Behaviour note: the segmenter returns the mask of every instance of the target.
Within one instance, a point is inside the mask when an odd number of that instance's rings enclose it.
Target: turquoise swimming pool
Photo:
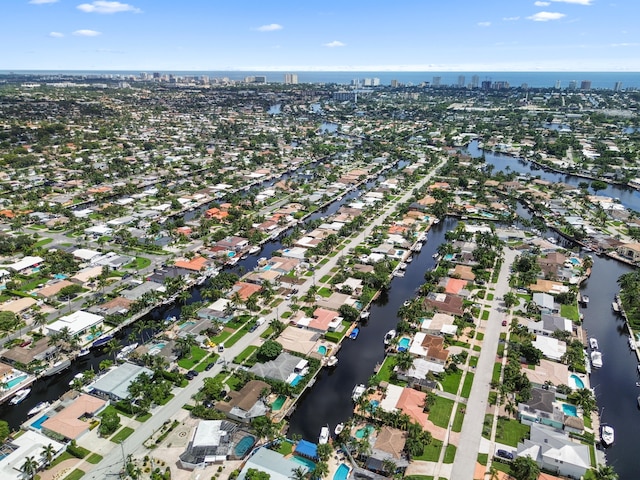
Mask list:
[[[306,458],[294,455],[293,457],[292,455],[292,460],[299,464],[308,468],[310,472],[315,470],[315,462]]]
[[[28,374],[22,374],[6,382],[6,390],[10,389],[14,387],[28,378]]]
[[[348,478],[350,469],[346,464],[343,463],[342,462],[336,471],[333,477],[333,480],[345,480]]]
[[[45,414],[40,417],[35,421],[31,424],[31,428],[32,427],[39,430],[41,429],[42,425],[49,417],[49,416]]]
[[[369,436],[376,429],[372,425],[368,425],[359,429],[355,432],[355,436],[357,439],[361,439]]]
[[[324,355],[322,356],[326,355],[328,350],[326,346],[322,345],[320,346],[319,346],[317,350],[319,354]]]
[[[562,403],[562,409],[565,415],[570,416],[577,417],[578,415],[576,406]]]
[[[255,443],[255,439],[253,436],[247,435],[238,442],[234,448],[234,452],[237,457],[243,457],[251,448]]]
[[[291,386],[295,386],[302,380],[303,376],[299,375],[297,375],[290,383]]]
[[[397,346],[398,351],[405,351],[409,348],[411,341],[411,339],[407,337],[402,337],[398,343],[398,348]]]

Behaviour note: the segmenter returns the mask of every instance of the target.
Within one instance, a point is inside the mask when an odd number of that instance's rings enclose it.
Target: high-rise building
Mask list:
[[[556,80],[555,85],[555,89],[558,89],[558,91],[561,87],[561,80]]]
[[[580,89],[583,90],[587,91],[591,89],[591,81],[589,80],[585,80],[581,81]]]
[[[477,75],[473,75],[472,78],[471,85],[473,89],[478,88],[479,84],[479,76]]]
[[[294,73],[288,73],[284,75],[284,83],[287,84],[294,84],[292,85],[298,84],[298,75]]]
[[[614,87],[614,91],[618,92],[622,90],[622,82],[620,81],[616,81]]]
[[[569,83],[568,89],[571,90],[576,90],[577,88],[577,81],[575,80],[571,80]]]
[[[392,88],[396,88],[400,86],[400,84],[398,80],[394,79],[392,79],[390,83],[390,85]]]
[[[463,88],[465,85],[465,77],[464,75],[460,75],[458,76],[457,85],[458,87]]]
[[[482,81],[481,86],[482,90],[490,90],[492,86],[492,81],[490,80],[484,80],[486,81]]]
[[[432,86],[435,87],[440,87],[441,85],[441,76],[435,76],[433,77]]]
[[[376,77],[375,76],[372,80],[372,86],[379,86],[380,84],[380,79]]]

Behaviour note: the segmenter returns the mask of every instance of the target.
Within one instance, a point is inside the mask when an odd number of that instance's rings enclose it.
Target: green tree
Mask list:
[[[103,413],[100,424],[99,431],[102,436],[108,436],[112,434],[119,428],[120,424],[120,418],[116,411],[108,410]]]
[[[33,456],[29,456],[25,458],[25,459],[21,467],[20,466],[20,471],[25,475],[27,479],[31,480],[34,478],[38,468],[38,463]]]
[[[595,480],[616,480],[620,477],[618,475],[612,467],[608,465],[600,464],[597,469],[592,469],[591,471]]]
[[[245,478],[248,480],[268,480],[272,477],[268,473],[251,468],[247,472]]]
[[[518,457],[512,462],[511,469],[512,476],[517,480],[537,480],[540,473],[540,469],[536,462],[532,458],[528,456],[522,456]]]
[[[260,346],[256,352],[256,355],[259,360],[263,362],[275,359],[282,352],[283,348],[281,344],[273,340],[267,340]]]
[[[42,447],[41,455],[47,467],[50,465],[54,455],[55,455],[56,451],[54,447],[50,442],[48,445]]]
[[[0,420],[0,444],[4,442],[9,436],[11,432],[9,425],[6,421],[2,420]]]

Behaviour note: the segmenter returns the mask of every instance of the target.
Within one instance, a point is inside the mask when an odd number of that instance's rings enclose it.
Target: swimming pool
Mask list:
[[[253,436],[247,435],[238,442],[234,448],[234,452],[237,457],[243,457],[251,448],[255,443],[255,439]]]
[[[293,457],[292,455],[292,460],[299,464],[308,468],[310,472],[315,470],[315,464],[312,460],[294,455]]]
[[[367,411],[371,412],[372,414],[379,406],[380,402],[377,400],[371,400],[367,409]]]
[[[576,406],[562,403],[562,409],[565,415],[570,416],[577,417],[578,415]]]
[[[151,355],[156,355],[164,348],[166,344],[164,343],[158,343],[149,348],[148,354]]]
[[[303,376],[299,375],[296,375],[296,376],[290,383],[291,386],[295,386],[302,380]]]
[[[229,251],[231,252],[228,252],[227,256],[230,258],[234,257],[236,254],[237,253],[233,251]]]
[[[324,355],[322,356],[326,355],[328,350],[326,346],[322,345],[320,346],[319,346],[317,350],[319,354]]]
[[[276,411],[280,410],[285,402],[287,397],[283,395],[279,395],[273,403],[272,401],[271,407],[272,411]]]
[[[14,387],[29,377],[28,376],[27,374],[22,374],[6,382],[6,389],[8,390]]]
[[[581,263],[580,260],[574,257],[572,257],[568,260],[574,265],[579,265]]]
[[[56,279],[62,280],[67,278],[67,275],[63,274],[55,274],[54,277]]]
[[[333,480],[345,480],[348,478],[350,469],[346,464],[343,463],[342,462],[336,471],[333,477]]]
[[[454,258],[454,254],[447,254],[444,256],[444,260],[452,260]]]
[[[355,432],[355,436],[357,439],[361,439],[369,436],[375,429],[372,425],[368,425],[359,429]]]
[[[40,430],[42,425],[49,417],[49,416],[45,414],[40,417],[35,421],[31,424],[31,427]]]
[[[192,321],[188,321],[184,323],[178,328],[182,329],[196,324],[196,322]]]
[[[402,337],[398,343],[398,348],[397,346],[398,351],[405,351],[409,348],[411,341],[411,339],[407,337]]]
[[[584,382],[577,375],[573,374],[569,376],[569,383],[572,388],[577,389],[581,389],[585,388]]]

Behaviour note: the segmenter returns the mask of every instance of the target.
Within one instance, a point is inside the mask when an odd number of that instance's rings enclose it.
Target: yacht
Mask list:
[[[365,320],[369,318],[370,317],[370,313],[369,311],[365,311],[360,313],[360,319]]]
[[[117,354],[116,358],[119,360],[125,360],[128,355],[132,352],[138,347],[138,343],[136,342],[126,346]]]
[[[40,402],[30,410],[28,411],[27,415],[30,416],[36,415],[38,413],[46,409],[51,405],[50,402],[42,401],[44,402]]]
[[[602,359],[602,353],[598,351],[592,351],[591,354],[591,363],[594,368],[598,368],[602,367],[603,364]]]
[[[255,254],[259,252],[260,252],[261,247],[256,245],[257,246],[252,246],[248,251],[249,254]]]
[[[632,350],[636,350],[637,348],[637,346],[633,336],[630,335],[628,338],[629,348]]]
[[[620,311],[620,309],[618,303],[615,301],[613,301],[612,304],[612,308],[615,313],[619,313]]]
[[[405,272],[401,270],[395,270],[392,275],[396,277],[403,277],[405,276]]]
[[[329,433],[330,433],[328,425],[322,427],[320,433],[319,437],[318,444],[324,444],[328,443],[329,437]]]
[[[336,436],[340,434],[344,429],[344,423],[340,423],[336,425],[334,432]]]
[[[80,350],[78,354],[78,357],[83,357],[89,354],[90,352],[90,348],[86,347]]]
[[[349,335],[349,338],[353,340],[356,340],[359,334],[359,328],[357,327],[353,329]]]
[[[24,388],[22,389],[17,391],[16,393],[13,397],[9,402],[10,405],[16,405],[23,401],[29,394],[31,390],[31,388]]]
[[[104,346],[104,345],[110,341],[114,337],[111,335],[106,335],[99,338],[95,341],[93,342],[92,347],[95,348]]]
[[[352,392],[352,400],[355,402],[363,395],[366,390],[366,388],[364,384],[359,384],[354,387],[354,388]]]
[[[392,329],[386,333],[384,339],[384,343],[385,345],[389,345],[390,341],[396,336],[396,331]]]
[[[589,338],[589,345],[592,350],[598,350],[598,342],[597,338],[593,337]]]
[[[601,424],[600,431],[601,441],[604,446],[609,446],[614,443],[615,435],[614,428],[607,424]]]
[[[338,358],[335,356],[330,356],[326,364],[328,368],[329,367],[333,367],[336,366],[338,362]]]

